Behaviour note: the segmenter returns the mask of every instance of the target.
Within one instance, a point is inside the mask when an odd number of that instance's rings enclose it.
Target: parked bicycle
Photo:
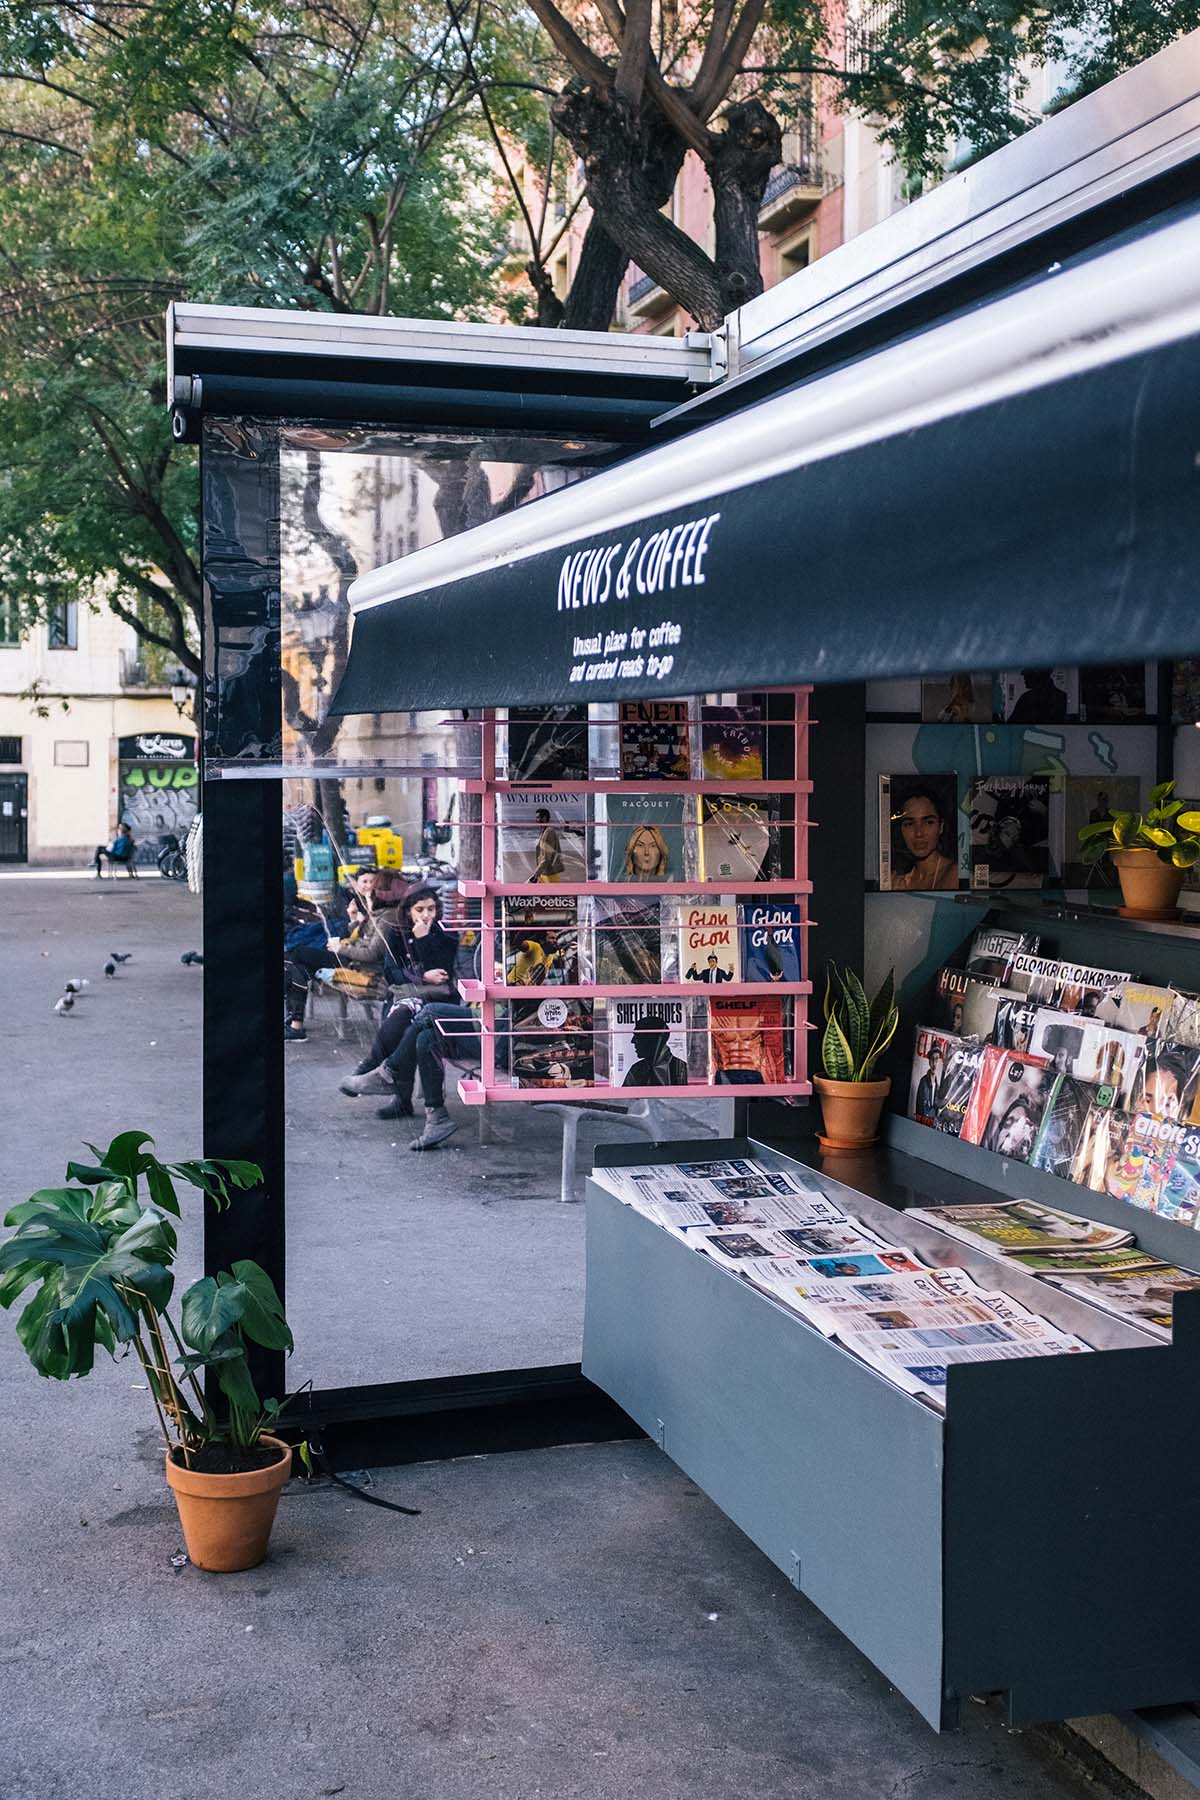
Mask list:
[[[157,860],[157,866],[163,878],[176,881],[187,881],[187,861],[178,836],[172,833],[161,836]]]

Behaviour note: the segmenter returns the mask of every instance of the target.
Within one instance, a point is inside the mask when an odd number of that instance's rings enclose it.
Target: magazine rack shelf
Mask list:
[[[480,797],[481,878],[460,880],[459,893],[480,903],[480,976],[462,983],[463,999],[480,1007],[481,1066],[478,1075],[460,1078],[459,1093],[465,1104],[688,1097],[800,1098],[809,1095],[807,1002],[812,982],[724,980],[716,987],[692,980],[608,983],[589,981],[542,987],[488,977],[504,970],[503,903],[508,900],[630,896],[646,901],[691,895],[702,901],[794,901],[802,972],[807,970],[810,884],[808,873],[809,796],[813,788],[808,776],[809,689],[774,691],[763,726],[770,748],[762,778],[626,779],[609,770],[590,779],[511,779],[499,773],[499,736],[509,721],[490,708],[479,716],[481,775],[463,783],[465,790]],[[779,826],[790,853],[790,873],[739,886],[733,878],[637,881],[597,879],[540,882],[503,880],[502,858],[506,798],[539,792],[568,797],[639,797],[779,794],[787,804]],[[513,1030],[512,1004],[552,996],[565,1000],[653,1001],[784,997],[787,1003],[785,1038],[790,1050],[790,1071],[784,1081],[718,1085],[692,1078],[685,1084],[643,1086],[600,1080],[583,1084],[516,1086],[496,1053],[503,1040],[538,1036],[537,1025]],[[587,731],[620,732],[619,718],[589,719]],[[699,829],[698,819],[685,821],[683,830]],[[785,741],[786,757],[773,753]]]
[[[745,1138],[706,1143],[711,1156],[753,1155],[780,1169],[805,1164],[848,1185],[843,1204],[932,1262],[968,1268],[1085,1339],[1101,1353],[952,1366],[944,1416],[913,1398],[743,1281],[589,1181],[584,1374],[617,1402],[907,1698],[936,1730],[954,1725],[960,1703],[972,1695],[1003,1694],[1014,1725],[1190,1701],[1200,1677],[1200,1565],[1193,1544],[1200,1495],[1200,1441],[1192,1425],[1200,1361],[1200,1295],[1180,1296],[1170,1345],[1014,1270],[891,1208],[995,1198],[994,1192],[886,1148],[838,1159],[799,1147],[791,1157]],[[687,1160],[695,1141],[649,1147],[603,1145],[596,1158],[604,1166]]]

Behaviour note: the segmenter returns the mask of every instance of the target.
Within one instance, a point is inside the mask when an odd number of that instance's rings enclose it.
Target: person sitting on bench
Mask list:
[[[106,860],[111,864],[132,868],[135,845],[131,829],[127,822],[122,819],[117,826],[112,843],[107,847],[97,845],[94,856],[95,876],[103,879],[102,861]]]

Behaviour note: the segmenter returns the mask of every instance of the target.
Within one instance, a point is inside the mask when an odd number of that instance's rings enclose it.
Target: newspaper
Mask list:
[[[1154,1263],[1139,1269],[1110,1270],[1100,1273],[1076,1273],[1047,1275],[1051,1284],[1076,1297],[1085,1299],[1113,1314],[1131,1320],[1165,1340],[1171,1336],[1173,1298],[1176,1293],[1200,1287],[1200,1274],[1163,1263]]]
[[[908,1209],[908,1216],[922,1221],[963,1242],[997,1255],[1005,1255],[1018,1251],[1069,1248],[1109,1249],[1130,1244],[1134,1233],[1027,1200],[999,1201],[991,1203]]]
[[[1055,1341],[1004,1341],[993,1338],[984,1343],[963,1343],[923,1349],[896,1343],[886,1334],[852,1334],[849,1339],[841,1340],[846,1348],[910,1393],[926,1400],[939,1409],[944,1409],[947,1368],[952,1364],[1014,1360],[1028,1357],[1082,1353],[1091,1348],[1080,1340],[1061,1333]]]
[[[877,1237],[854,1224],[825,1223],[775,1230],[752,1228],[741,1230],[720,1229],[703,1233],[696,1240],[696,1246],[724,1265],[744,1270],[747,1263],[762,1260],[796,1259],[808,1256],[870,1251],[883,1246]]]

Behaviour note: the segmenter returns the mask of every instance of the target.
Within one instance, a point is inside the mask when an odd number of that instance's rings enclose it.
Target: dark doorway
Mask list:
[[[0,774],[0,863],[23,863],[27,861],[27,815],[28,777],[22,774]]]

